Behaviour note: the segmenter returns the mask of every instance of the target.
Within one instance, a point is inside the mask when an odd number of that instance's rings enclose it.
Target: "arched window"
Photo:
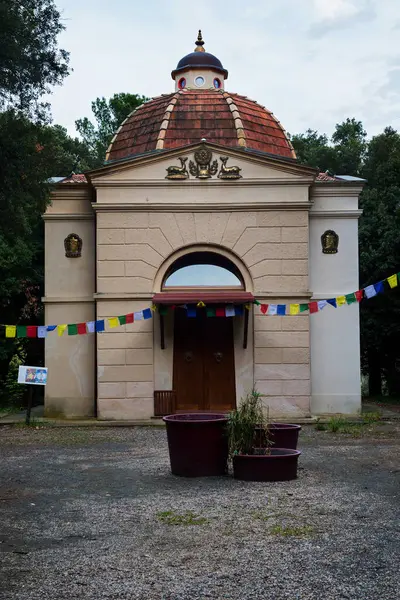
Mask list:
[[[211,252],[202,251],[189,253],[177,259],[168,270],[165,276],[163,284],[163,291],[179,288],[220,288],[244,290],[244,284],[241,274],[236,266],[227,258],[221,255]]]

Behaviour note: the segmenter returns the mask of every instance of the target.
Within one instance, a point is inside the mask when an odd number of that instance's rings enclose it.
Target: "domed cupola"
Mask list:
[[[224,89],[224,81],[228,76],[228,72],[223,66],[220,60],[212,54],[205,51],[201,30],[199,30],[195,50],[181,59],[178,63],[177,68],[170,74],[175,81],[176,90],[185,89]]]

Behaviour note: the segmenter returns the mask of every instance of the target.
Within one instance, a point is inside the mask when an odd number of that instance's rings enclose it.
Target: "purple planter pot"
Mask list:
[[[301,453],[300,451],[289,449],[273,448],[268,455],[263,454],[245,455],[237,455],[233,456],[233,471],[235,479],[247,481],[262,481],[266,482],[281,481],[289,481],[297,478],[297,469],[298,459]]]
[[[172,474],[187,477],[196,477],[226,475],[227,470],[228,448],[228,442],[226,431],[227,418],[224,414],[212,413],[193,413],[191,414],[178,414],[166,416],[163,419],[166,424],[171,468]]]
[[[301,429],[301,425],[281,423],[272,423],[268,426],[269,436],[274,448],[279,448],[296,449],[297,447],[299,433]],[[265,434],[262,428],[255,427],[255,447],[265,448],[267,444],[266,443]]]

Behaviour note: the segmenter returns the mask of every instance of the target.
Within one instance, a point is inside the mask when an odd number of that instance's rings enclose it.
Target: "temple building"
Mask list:
[[[254,386],[260,393],[272,419],[292,420],[330,414],[357,414],[361,409],[360,382],[359,307],[357,301],[341,306],[323,301],[358,291],[358,199],[364,181],[350,176],[331,176],[299,163],[286,131],[273,113],[252,99],[226,90],[228,72],[217,57],[205,51],[200,32],[194,51],[182,58],[172,72],[172,90],[141,105],[121,124],[110,145],[102,168],[66,178],[55,186],[45,219],[45,323],[77,325],[47,333],[44,365],[49,369],[45,400],[45,415],[137,421],[175,412],[228,411]]]

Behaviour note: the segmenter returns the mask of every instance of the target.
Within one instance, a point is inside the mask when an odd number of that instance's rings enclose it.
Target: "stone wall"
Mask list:
[[[248,270],[251,276],[255,296],[264,302],[299,302],[308,300],[308,210],[268,210],[261,212],[133,212],[97,212],[98,273],[97,288],[98,296],[126,295],[127,300],[98,300],[98,313],[100,317],[121,315],[150,305],[153,292],[159,291],[154,284],[156,274],[170,255],[183,247],[195,244],[211,244],[234,253]],[[254,323],[255,354],[253,376],[273,414],[287,413],[304,416],[309,415],[309,344],[308,317],[264,317],[256,307]],[[101,416],[105,418],[119,414],[118,418],[152,417],[153,382],[158,377],[153,372],[153,353],[152,321],[144,321],[98,336],[99,376],[99,406]],[[252,348],[247,351],[252,357]]]

